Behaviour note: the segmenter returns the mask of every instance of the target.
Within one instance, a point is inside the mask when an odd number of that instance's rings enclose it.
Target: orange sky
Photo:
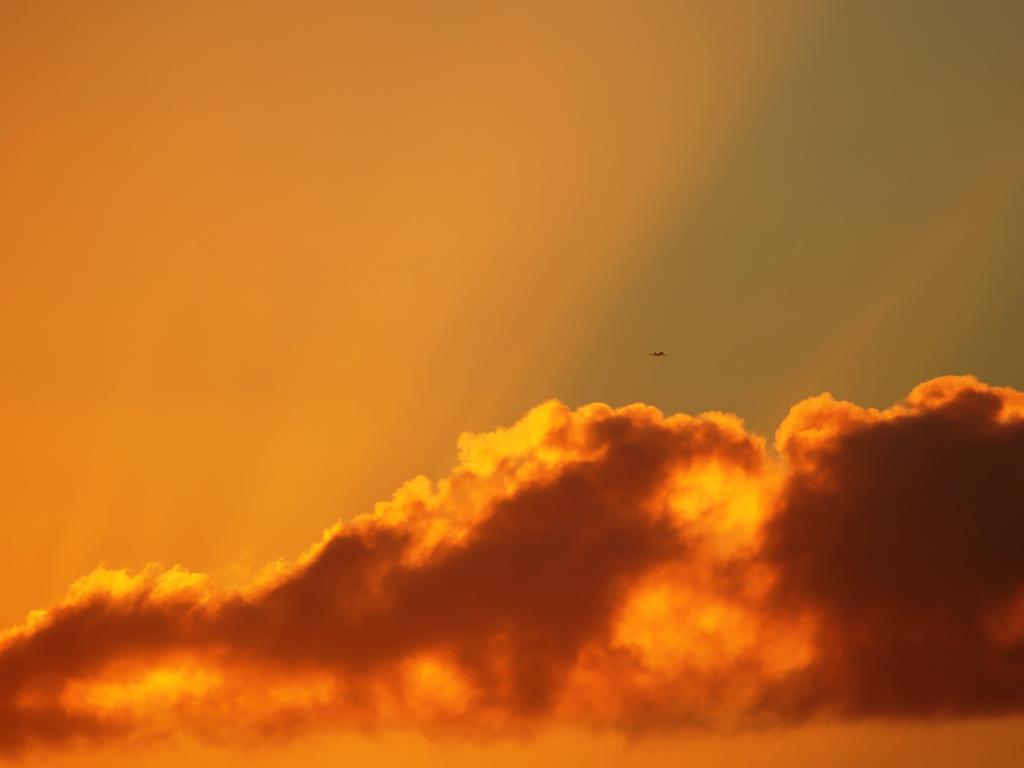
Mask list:
[[[514,417],[551,391],[620,275],[631,270],[663,211],[662,199],[697,183],[755,88],[783,61],[794,13],[734,14],[664,7],[625,16],[617,6],[567,5],[535,24],[541,6],[502,13],[457,3],[432,13],[408,5],[350,8],[311,2],[285,12],[270,2],[240,14],[228,4],[120,4],[5,9],[3,88],[8,97],[3,139],[6,271],[3,283],[4,420],[13,436],[4,450],[21,544],[3,558],[6,578],[49,561],[35,587],[2,595],[0,610],[8,620],[57,597],[69,580],[101,561],[137,567],[153,558],[213,569],[228,567],[244,550],[258,562],[298,553],[312,531],[372,504],[413,474],[446,469],[455,433]]]
[[[1024,114],[1018,7],[996,2],[884,3],[522,3],[506,9],[466,2],[339,4],[299,3],[122,2],[6,4],[0,11],[0,168],[4,226],[0,229],[1,499],[9,529],[0,546],[0,626],[14,626],[99,565],[134,570],[157,561],[241,585],[269,561],[293,559],[333,523],[367,512],[412,476],[442,477],[454,463],[456,435],[512,423],[540,400],[650,402],[668,413],[729,409],[769,433],[796,401],[827,388],[866,405],[888,406],[925,378],[971,372],[996,385],[1024,386],[1024,365],[1015,351],[1024,317]],[[832,745],[849,764],[901,764],[932,749],[931,764],[961,765],[968,753],[993,766],[1021,747],[1019,720],[928,725],[834,726],[735,738],[658,738],[623,752],[608,735],[556,731],[533,742],[437,746],[414,734],[317,736],[257,753],[192,744],[102,748],[104,765],[271,765],[352,759],[364,764],[494,762],[661,764],[688,758],[701,764],[812,765]],[[39,756],[42,765],[95,765],[98,753]],[[655,347],[670,351],[660,368],[647,365]]]

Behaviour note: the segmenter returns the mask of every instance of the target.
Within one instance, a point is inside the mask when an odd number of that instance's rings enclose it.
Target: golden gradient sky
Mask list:
[[[969,372],[993,384],[1024,388],[1024,98],[1024,5],[994,0],[875,2],[808,1],[475,3],[471,2],[40,2],[0,3],[0,259],[0,461],[6,534],[0,543],[0,627],[61,598],[70,583],[99,565],[137,570],[153,560],[238,581],[275,558],[294,558],[334,522],[366,511],[415,474],[439,477],[454,463],[456,435],[509,423],[549,396],[571,404],[648,402],[667,412],[738,412],[757,432],[770,433],[798,399],[826,390],[867,405],[888,405],[930,376]],[[52,766],[315,765],[567,764],[819,765],[823,750],[835,750],[834,765],[1007,765],[1024,747],[1020,720],[936,724],[829,726],[738,737],[657,738],[628,748],[606,735],[552,732],[532,742],[436,745],[410,734],[320,736],[256,752],[184,743],[31,758]]]

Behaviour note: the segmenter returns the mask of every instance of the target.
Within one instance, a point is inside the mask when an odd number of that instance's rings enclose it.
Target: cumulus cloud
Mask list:
[[[153,566],[138,574],[98,570],[73,586],[64,601],[0,635],[0,751],[14,755],[28,748],[113,739],[149,739],[184,730],[219,741],[292,736],[312,727],[411,728],[434,734],[481,736],[517,734],[553,723],[608,727],[629,731],[786,725],[821,717],[923,717],[1005,713],[1024,709],[1024,394],[950,376],[920,385],[902,404],[881,412],[821,396],[797,404],[779,429],[774,452],[731,415],[668,416],[648,406],[567,408],[556,401],[540,405],[510,429],[461,438],[456,468],[436,485],[417,477],[368,514],[334,527],[296,563],[275,566],[241,589],[222,588],[204,575]]]
[[[849,715],[912,716],[1002,713],[1024,709],[1024,433],[1024,396],[1011,390],[990,388],[966,378],[946,378],[919,385],[903,405],[879,414],[821,396],[796,406],[780,430],[777,444],[789,459],[787,484],[778,501],[778,514],[767,524],[763,556],[779,576],[773,609],[812,610],[818,619],[814,676],[804,701],[811,710],[826,708]]]

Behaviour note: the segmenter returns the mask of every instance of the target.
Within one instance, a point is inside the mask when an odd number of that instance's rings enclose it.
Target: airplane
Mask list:
[[[651,356],[656,356],[654,357],[663,356],[667,356],[665,352],[661,351],[655,351],[657,352],[652,352],[648,354]]]

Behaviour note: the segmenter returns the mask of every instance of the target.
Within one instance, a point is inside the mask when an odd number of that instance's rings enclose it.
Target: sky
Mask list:
[[[29,765],[194,766],[361,765],[566,764],[818,765],[825,749],[834,765],[1011,765],[1022,748],[1021,558],[1000,544],[1020,534],[1020,392],[1024,387],[1024,58],[1021,4],[994,0],[468,3],[2,2],[0,6],[0,206],[1,499],[7,531],[0,553],[0,688],[13,709],[0,751]],[[934,687],[906,671],[901,690],[880,693],[872,660],[923,649],[884,628],[904,620],[928,637],[957,636],[959,647],[928,642],[921,660],[947,672]],[[947,612],[921,609],[920,573],[891,551],[861,547],[893,582],[834,576],[825,555],[860,574],[866,563],[838,545],[865,530],[908,545]],[[869,514],[895,498],[902,509],[946,512],[932,535]],[[308,586],[317,572],[376,617],[319,615],[327,595]],[[504,556],[561,584],[550,592],[485,570]],[[574,592],[564,550],[549,551],[550,536],[598,557]],[[499,629],[478,617],[474,578],[505,611]],[[657,531],[693,556],[685,563],[664,558]],[[566,528],[516,528],[540,509]],[[267,684],[285,704],[250,707]],[[147,727],[122,719],[132,706],[153,715]],[[885,466],[905,468],[905,484],[886,485]],[[626,553],[601,561],[603,534]],[[835,509],[828,530],[807,510]],[[665,532],[655,497],[677,516]],[[644,674],[615,660],[626,653],[646,664]]]

